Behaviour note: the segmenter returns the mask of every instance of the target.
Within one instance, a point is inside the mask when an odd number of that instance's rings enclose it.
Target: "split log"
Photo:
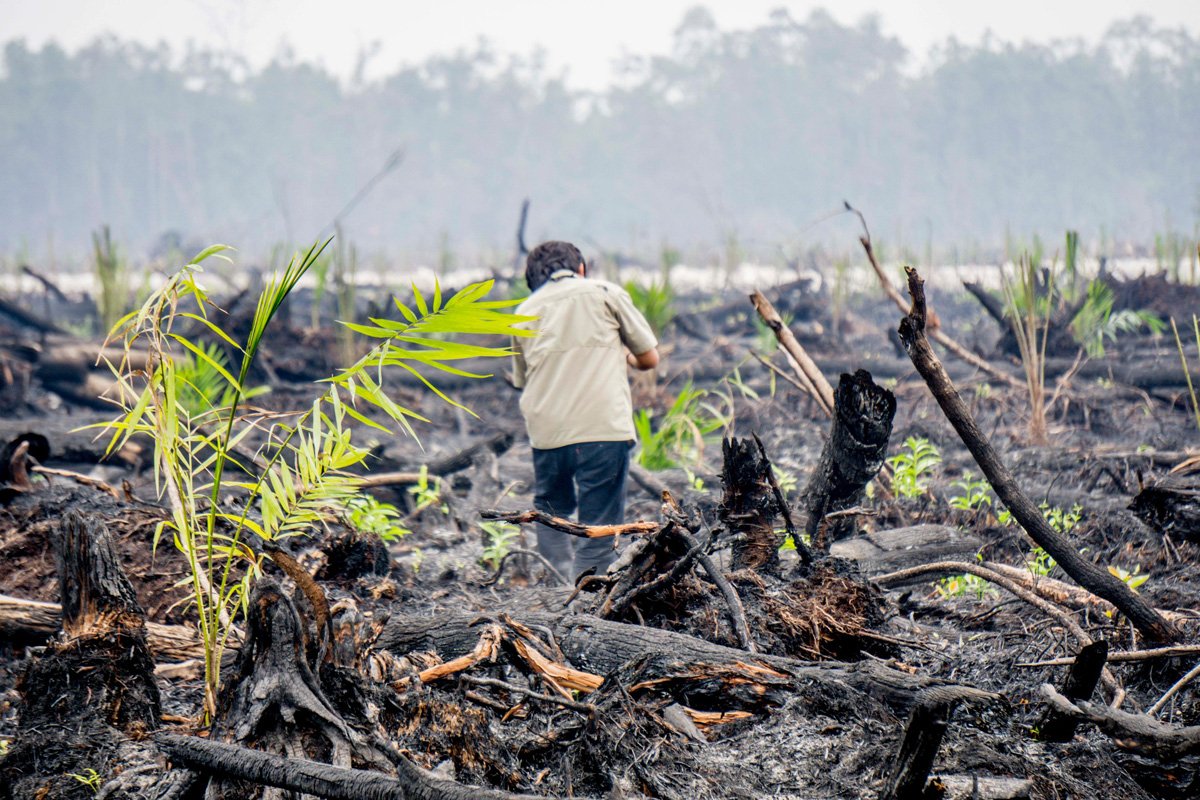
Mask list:
[[[884,464],[896,406],[893,393],[875,384],[869,373],[859,370],[852,375],[843,373],[839,381],[830,433],[803,496],[808,515],[806,531],[814,546],[818,546],[818,531],[826,515],[855,506],[865,487],[876,475]],[[820,548],[828,551],[827,541]]]
[[[1062,695],[1071,702],[1088,701],[1094,692],[1103,672],[1108,650],[1108,643],[1102,640],[1083,647],[1073,662],[1064,683]],[[1038,738],[1052,742],[1067,742],[1073,738],[1078,724],[1078,720],[1055,709],[1049,708],[1038,725]]]
[[[798,680],[825,683],[843,690],[847,686],[871,696],[902,712],[909,710],[922,692],[935,687],[953,686],[942,681],[897,670],[871,660],[853,663],[815,662],[767,654],[750,654],[743,650],[718,645],[685,634],[612,621],[585,614],[528,613],[515,609],[512,614],[531,627],[549,629],[563,654],[574,667],[604,676],[633,660],[646,657],[660,657],[684,664],[729,665],[757,664],[789,675]],[[477,624],[490,620],[487,615],[451,613],[432,617],[392,616],[376,641],[376,648],[401,655],[415,651],[434,651],[447,658],[472,652],[479,639]],[[989,693],[972,690],[974,698],[997,697]]]
[[[95,770],[103,776],[120,761],[118,745],[157,727],[161,706],[152,659],[147,646],[144,615],[121,568],[106,529],[75,511],[68,511],[54,534],[62,602],[62,635],[50,642],[44,653],[30,661],[21,684],[22,712],[17,738],[0,765],[0,797],[72,797],[79,786],[70,775]]]
[[[945,414],[978,464],[997,495],[1033,540],[1054,558],[1069,576],[1086,589],[1110,601],[1151,641],[1168,644],[1177,640],[1180,632],[1151,608],[1124,583],[1082,556],[1071,542],[1051,528],[1040,510],[1018,486],[1015,479],[978,426],[932,349],[925,335],[926,307],[923,281],[914,269],[907,268],[912,309],[901,321],[899,331],[901,340],[911,359]]]

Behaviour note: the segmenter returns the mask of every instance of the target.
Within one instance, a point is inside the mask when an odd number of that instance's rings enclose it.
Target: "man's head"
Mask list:
[[[559,241],[549,241],[538,245],[528,253],[526,268],[526,281],[531,291],[535,291],[548,281],[553,273],[565,269],[577,273],[583,263],[583,256],[577,247],[570,243]]]

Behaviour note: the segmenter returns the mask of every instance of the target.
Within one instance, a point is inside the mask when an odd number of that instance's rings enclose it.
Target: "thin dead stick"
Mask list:
[[[123,499],[121,494],[116,488],[101,480],[72,471],[34,465],[29,470],[43,475],[70,479],[82,485],[91,487],[104,492],[119,500]]]
[[[1200,654],[1200,645],[1179,645],[1169,647],[1111,653],[1107,658],[1108,662],[1133,662]],[[1014,666],[1033,668],[1070,665],[1075,660],[1071,658],[1057,658],[1042,661],[1018,663]]]
[[[1200,675],[1200,662],[1166,691],[1146,712],[1150,716],[1155,716],[1175,694],[1188,685]]]
[[[532,510],[517,512],[503,512],[496,510],[485,510],[480,512],[480,517],[486,520],[498,520],[516,524],[539,523],[558,531],[582,538],[603,538],[623,535],[648,534],[657,532],[661,527],[658,523],[641,521],[632,523],[589,526],[578,523],[537,510]]]
[[[738,594],[708,554],[701,549],[695,558],[721,592],[726,602],[735,632],[742,648],[752,653],[759,652],[750,634],[743,604]],[[694,538],[679,525],[675,531],[688,544],[689,552],[696,549],[697,544]]]
[[[1076,583],[1110,602],[1128,618],[1143,636],[1156,643],[1168,644],[1177,642],[1181,632],[1153,609],[1124,583],[1092,562],[1084,559],[1069,539],[1051,528],[1041,511],[1019,487],[1014,477],[979,427],[929,343],[925,333],[927,313],[923,281],[915,269],[908,267],[907,272],[913,309],[900,321],[899,335],[907,353],[946,416],[977,463],[999,498],[1030,537],[1050,555]]]
[[[902,583],[914,577],[932,573],[953,574],[970,573],[998,586],[1062,624],[1082,647],[1090,645],[1095,641],[1066,611],[1020,586],[1013,581],[995,571],[977,564],[967,562],[945,561],[919,565],[873,578],[876,582],[884,586],[894,583]],[[1106,687],[1115,692],[1120,688],[1115,676],[1105,667],[1103,678]]]
[[[936,341],[960,359],[1012,387],[1025,391],[1026,387],[1024,383],[993,366],[969,350],[945,333],[940,325],[931,327],[929,335]],[[910,308],[880,265],[874,253],[869,230],[862,214],[847,203],[846,208],[857,215],[865,233],[859,238],[870,263],[885,293],[903,314],[909,314]]]
[[[502,557],[494,575],[480,585],[484,587],[493,585],[500,579],[509,560],[514,556],[523,556],[532,557],[540,561],[550,575],[562,585],[569,586],[570,582],[543,556],[536,551],[525,549],[512,549]]]
[[[473,685],[497,688],[534,699],[589,714],[594,713],[596,709],[594,705],[544,694],[496,679],[466,675],[460,675],[458,680]]]
[[[834,412],[834,394],[833,389],[819,368],[796,339],[772,305],[762,293],[756,290],[750,297],[751,302],[762,320],[774,333],[785,353],[793,359],[802,382],[806,380],[815,387],[814,396],[826,415],[831,416]]]
[[[359,488],[367,488],[397,485],[415,485],[420,483],[423,477],[420,472],[387,472],[366,475],[359,478],[358,482]],[[429,474],[426,473],[425,479],[429,481]]]
[[[795,377],[775,365],[770,361],[757,352],[751,352],[751,355],[770,371],[791,384],[796,388],[815,399],[815,390],[809,385],[807,386],[803,384]]]

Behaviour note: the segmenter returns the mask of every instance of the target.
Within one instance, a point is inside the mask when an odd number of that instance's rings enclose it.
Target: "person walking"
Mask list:
[[[514,385],[522,391],[520,406],[532,446],[535,478],[534,507],[565,519],[577,511],[579,523],[589,525],[624,523],[626,481],[634,438],[631,395],[626,366],[646,371],[658,366],[658,343],[651,328],[626,291],[616,284],[588,277],[587,266],[578,248],[568,242],[550,241],[537,246],[527,256],[526,281],[532,293],[515,311],[536,318],[520,325],[538,331],[534,337],[514,337]],[[602,573],[615,557],[611,539],[579,539],[539,524],[537,528],[537,550],[565,576],[572,579],[590,568]]]

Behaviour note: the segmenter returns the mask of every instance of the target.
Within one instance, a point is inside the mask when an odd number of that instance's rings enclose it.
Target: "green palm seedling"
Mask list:
[[[221,654],[272,542],[306,533],[329,516],[344,515],[359,491],[359,481],[346,470],[363,462],[367,451],[353,443],[350,423],[356,422],[386,431],[389,420],[415,437],[411,421],[425,418],[390,399],[385,378],[396,367],[416,375],[434,394],[459,407],[422,370],[485,378],[455,365],[464,359],[505,357],[510,349],[469,344],[432,335],[528,336],[532,333],[513,326],[528,319],[502,312],[513,302],[485,300],[492,282],[474,284],[445,299],[438,286],[429,302],[414,286],[415,310],[396,299],[400,319],[373,318],[370,325],[344,324],[375,341],[369,353],[325,381],[323,391],[308,408],[291,414],[270,416],[246,406],[246,380],[274,317],[294,287],[319,258],[328,241],[295,258],[266,284],[259,298],[248,335],[240,344],[211,317],[215,308],[198,279],[204,261],[229,249],[219,245],[202,251],[135,310],[119,321],[110,336],[123,343],[126,357],[111,367],[117,380],[121,416],[105,426],[111,430],[110,452],[138,433],[153,440],[156,483],[171,512],[156,532],[154,546],[167,531],[189,566],[186,575],[205,652],[205,710],[212,715],[219,686]],[[182,319],[196,323],[242,355],[236,371],[213,350],[176,331]],[[235,461],[251,434],[266,431],[266,440],[252,460]],[[133,369],[129,355],[135,346],[149,351],[152,370]],[[189,392],[220,398],[215,406],[197,412],[186,400]],[[231,510],[218,499],[240,493],[241,505]],[[231,463],[241,472],[236,481],[225,476]],[[383,424],[367,416],[368,407],[376,410]],[[195,369],[202,364],[204,377],[198,387]]]

